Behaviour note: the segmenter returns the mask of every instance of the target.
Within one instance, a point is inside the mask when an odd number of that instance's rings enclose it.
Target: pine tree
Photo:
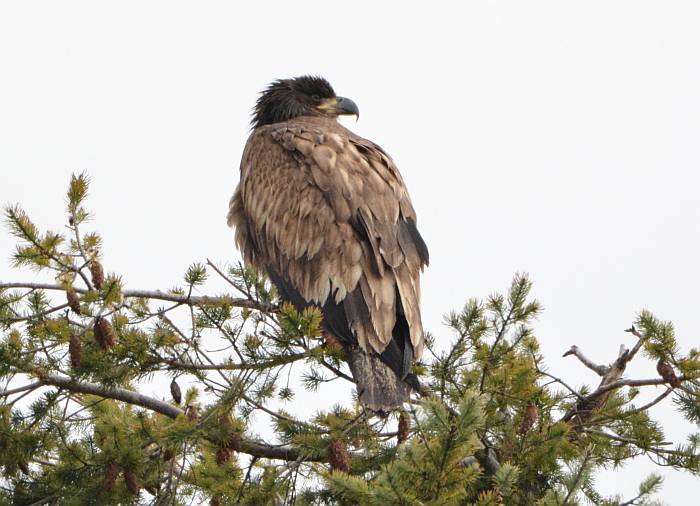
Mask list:
[[[548,371],[532,326],[542,307],[530,298],[531,282],[526,275],[516,275],[506,293],[468,301],[462,310],[445,317],[453,339],[445,348],[428,334],[425,362],[414,366],[423,386],[401,410],[382,418],[366,411],[352,398],[318,398],[323,410],[300,417],[285,410],[301,388],[315,391],[351,381],[340,344],[321,331],[321,313],[313,308],[300,312],[280,301],[268,281],[240,265],[193,264],[185,272],[183,284],[168,291],[127,289],[102,259],[102,240],[96,232],[86,232],[88,180],[83,174],[72,177],[68,192],[68,235],[40,231],[19,206],[5,208],[6,222],[18,242],[13,264],[51,273],[56,283],[0,282],[0,504],[28,504],[456,505],[573,505],[588,501],[601,505],[654,504],[662,480],[655,474],[641,481],[636,498],[601,497],[592,477],[643,453],[660,465],[700,474],[699,435],[691,434],[686,442],[670,443],[648,409],[671,399],[680,417],[695,425],[700,421],[700,355],[696,348],[683,353],[672,324],[642,310],[628,330],[635,343],[619,352],[610,365],[593,363],[576,345],[565,353],[600,376],[600,384],[576,388]],[[647,378],[629,379],[623,373],[631,361],[643,355],[652,361]],[[203,296],[210,274],[228,282],[229,293]],[[634,401],[642,390],[661,385],[664,391],[649,403]]]

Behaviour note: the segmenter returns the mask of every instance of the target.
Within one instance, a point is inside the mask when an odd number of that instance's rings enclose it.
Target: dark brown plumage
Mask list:
[[[387,411],[398,407],[419,384],[410,367],[422,354],[424,342],[420,313],[420,273],[429,260],[427,248],[416,227],[416,216],[402,178],[392,160],[379,146],[356,135],[339,124],[335,119],[342,114],[358,114],[357,106],[351,100],[336,96],[330,84],[322,78],[306,76],[273,82],[256,103],[253,128],[242,157],[240,182],[230,202],[228,224],[236,228],[236,242],[248,265],[267,274],[277,287],[281,297],[293,303],[300,310],[313,304],[323,310],[323,329],[343,343],[362,404],[375,411]]]

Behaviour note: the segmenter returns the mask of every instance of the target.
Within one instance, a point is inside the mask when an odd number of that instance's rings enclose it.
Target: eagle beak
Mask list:
[[[335,109],[336,115],[354,115],[356,118],[356,120],[359,119],[359,109],[355,102],[349,98],[341,97],[336,97]]]

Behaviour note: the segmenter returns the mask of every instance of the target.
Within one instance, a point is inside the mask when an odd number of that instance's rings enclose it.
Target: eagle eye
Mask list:
[[[321,97],[317,94],[314,94],[310,97],[315,101],[320,101]]]

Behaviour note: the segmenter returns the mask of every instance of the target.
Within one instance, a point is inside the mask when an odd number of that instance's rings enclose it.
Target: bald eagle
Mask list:
[[[423,352],[424,340],[420,311],[420,274],[428,262],[428,250],[416,226],[416,215],[401,175],[391,158],[377,145],[351,132],[336,121],[339,115],[359,115],[358,107],[351,99],[337,96],[329,83],[321,77],[303,76],[274,82],[262,92],[255,106],[251,133],[244,150],[240,167],[240,181],[229,203],[228,224],[235,228],[236,242],[248,266],[266,274],[277,288],[281,299],[292,303],[299,311],[312,305],[320,308],[323,315],[323,330],[341,342],[356,384],[360,402],[370,410],[387,412],[400,406],[419,385],[411,367]]]

